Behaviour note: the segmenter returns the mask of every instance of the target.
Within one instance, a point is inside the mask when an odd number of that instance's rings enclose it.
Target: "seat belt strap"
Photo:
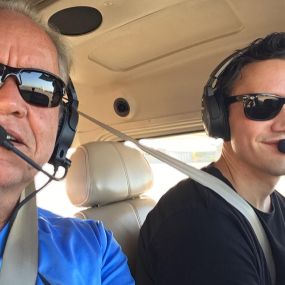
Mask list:
[[[262,225],[257,215],[251,206],[236,192],[225,183],[212,175],[191,166],[164,153],[141,144],[136,140],[121,132],[109,126],[86,114],[79,111],[79,114],[94,123],[100,126],[125,141],[130,141],[140,148],[140,149],[149,154],[173,167],[209,189],[215,192],[240,212],[243,214],[250,224],[262,248],[267,264],[270,274],[272,285],[275,285],[276,275],[275,265],[269,241]]]
[[[38,217],[35,197],[34,197],[19,209],[9,234],[4,251],[0,275],[0,284],[3,285],[21,284],[30,285],[35,285],[37,277],[38,267]],[[23,192],[20,199],[22,200],[35,190],[34,183],[31,183]]]

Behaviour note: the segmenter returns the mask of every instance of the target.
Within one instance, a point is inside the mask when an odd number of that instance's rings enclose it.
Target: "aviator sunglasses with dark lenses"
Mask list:
[[[65,92],[65,85],[63,81],[57,76],[45,71],[39,69],[27,68],[17,68],[11,67],[0,63],[0,87],[2,86],[7,78],[11,76],[16,78],[16,83],[18,87],[19,92],[21,96],[27,103],[38,106],[43,107],[54,107],[58,106],[62,99]]]
[[[262,121],[269,120],[273,118],[278,115],[282,108],[285,102],[285,98],[278,96],[274,94],[264,93],[255,93],[253,94],[247,94],[234,96],[230,96],[225,99],[225,103],[228,105],[237,102],[243,102],[244,112],[245,116],[249,119],[257,121]]]

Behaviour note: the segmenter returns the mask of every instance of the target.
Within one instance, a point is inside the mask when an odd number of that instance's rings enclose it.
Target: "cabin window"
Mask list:
[[[197,168],[201,168],[216,160],[219,156],[221,152],[222,142],[224,142],[220,139],[209,138],[203,131],[198,133],[195,133],[171,136],[149,139],[143,139],[139,141],[145,145],[156,149],[169,155],[190,165]],[[154,177],[154,184],[152,188],[148,193],[154,200],[158,200],[164,193],[181,180],[187,178],[184,174],[172,167],[162,162],[148,154],[144,154],[149,163],[153,171]]]

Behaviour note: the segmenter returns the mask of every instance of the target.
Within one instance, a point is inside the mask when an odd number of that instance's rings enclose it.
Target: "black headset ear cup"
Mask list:
[[[225,140],[230,140],[230,130],[228,120],[228,113],[223,100],[223,97],[216,94],[212,88],[208,86],[205,86],[204,93],[202,99],[202,119],[206,133],[210,136],[216,138],[221,138]]]
[[[70,166],[71,162],[67,157],[66,159],[67,152],[71,145],[73,141],[76,131],[78,120],[78,105],[77,96],[74,89],[71,79],[67,86],[66,92],[68,97],[68,101],[62,103],[60,112],[61,112],[59,120],[59,125],[54,150],[48,163],[53,164],[56,169],[60,166],[67,168]]]
[[[209,78],[204,88],[202,99],[202,119],[206,133],[210,136],[216,138],[221,138],[227,141],[230,140],[230,128],[228,120],[228,110],[225,104],[224,100],[224,96],[217,91],[217,83],[220,79],[220,77],[224,72],[229,65],[235,59],[241,56],[246,49],[242,50],[244,51],[240,50],[235,52],[226,58],[214,69]]]

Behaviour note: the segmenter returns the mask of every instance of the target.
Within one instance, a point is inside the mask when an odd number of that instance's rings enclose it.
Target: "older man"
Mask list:
[[[13,144],[16,148],[38,164],[42,165],[50,160],[56,143],[60,116],[60,106],[65,106],[61,102],[66,89],[66,83],[69,71],[69,60],[60,37],[37,19],[35,12],[31,11],[24,1],[0,1],[0,121],[0,125],[7,133],[6,145]],[[38,239],[39,249],[37,273],[35,279],[36,284],[134,284],[128,268],[126,258],[110,232],[105,230],[101,222],[82,221],[75,219],[65,219],[39,209],[38,214]],[[0,146],[0,251],[1,265],[0,280],[7,267],[17,284],[26,284],[20,275],[13,271],[13,263],[8,263],[9,253],[5,250],[11,237],[9,232],[16,214],[17,207],[22,192],[33,180],[36,170],[9,150]],[[27,263],[30,261],[27,255]],[[15,269],[17,261],[15,257]]]

